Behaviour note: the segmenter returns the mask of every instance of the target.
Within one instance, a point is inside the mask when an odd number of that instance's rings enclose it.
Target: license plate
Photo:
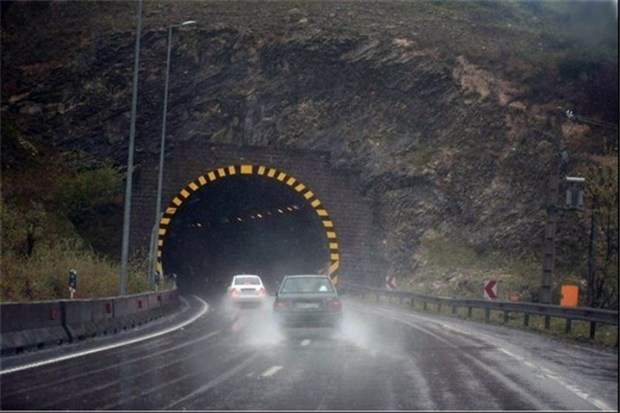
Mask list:
[[[313,310],[320,309],[320,303],[308,303],[300,302],[302,303],[297,303],[295,304],[295,308],[301,310]]]

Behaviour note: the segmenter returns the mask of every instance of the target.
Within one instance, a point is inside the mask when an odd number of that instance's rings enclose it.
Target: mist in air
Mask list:
[[[342,327],[340,331],[322,327],[304,327],[281,329],[274,322],[272,308],[274,297],[270,295],[261,306],[239,306],[234,304],[223,295],[219,307],[221,316],[226,320],[228,333],[234,336],[237,344],[258,348],[263,350],[271,348],[275,349],[288,346],[297,346],[309,341],[316,340],[333,343],[340,346],[351,346],[368,352],[372,355],[385,353],[397,354],[402,351],[398,347],[401,340],[393,339],[386,337],[385,333],[373,318],[365,317],[363,313],[353,307],[359,305],[352,302],[345,296],[341,298],[343,303],[344,317]]]

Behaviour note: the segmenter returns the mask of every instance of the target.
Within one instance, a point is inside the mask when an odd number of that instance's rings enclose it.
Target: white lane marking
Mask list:
[[[577,386],[560,379],[556,374],[545,368],[539,367],[519,356],[512,353],[507,350],[498,347],[498,350],[515,359],[532,369],[541,371],[547,378],[554,381],[565,388],[570,392],[604,411],[617,411],[617,409],[613,409],[603,401],[595,398],[587,392]],[[431,318],[405,314],[400,313],[386,309],[380,309],[379,311],[375,310],[373,313],[393,320],[402,323],[415,327],[408,322],[395,317],[406,315],[414,319],[420,319],[438,324],[448,330],[452,330],[467,335],[471,335],[471,333],[448,325],[449,324],[434,320]],[[477,338],[482,338],[478,334]],[[430,334],[437,338],[440,337]],[[421,330],[426,331],[422,327]],[[416,328],[421,328],[417,326]]]
[[[229,379],[248,365],[251,361],[255,360],[255,355],[252,355],[246,359],[236,366],[231,369],[227,372],[208,382],[208,383],[183,397],[172,402],[162,410],[168,410],[172,408],[201,393],[205,392],[214,387],[224,382]]]
[[[301,346],[305,346],[308,345],[311,341],[309,339],[305,339],[301,342]]]
[[[190,346],[198,342],[207,340],[221,332],[216,330],[198,338],[163,350],[148,354],[144,356],[132,359],[129,363],[135,363],[170,352],[176,351],[182,348]],[[91,370],[75,376],[66,377],[54,384],[58,384],[85,377],[102,373],[116,368],[121,364],[115,363],[99,369]],[[11,395],[15,395],[30,392],[36,389],[48,386],[50,383],[44,383],[37,386],[26,388]],[[100,410],[108,410],[103,408]]]
[[[519,361],[523,361],[524,359],[524,358],[513,353],[512,353],[509,351],[502,348],[498,348],[498,350],[515,359]]]
[[[574,394],[583,399],[591,403],[601,410],[608,411],[616,411],[613,409],[604,402],[598,399],[594,398],[588,393],[582,389],[561,379],[560,377],[551,371],[543,367],[539,367],[528,361],[523,357],[517,355],[503,348],[499,348],[499,351],[520,362],[532,369],[541,371],[545,377],[556,382],[567,389]]]
[[[282,366],[274,366],[263,372],[262,376],[265,377],[273,376],[276,373],[281,369],[284,367]]]
[[[197,296],[192,296],[202,303],[202,308],[198,313],[188,320],[162,331],[145,336],[105,346],[98,347],[93,349],[80,352],[38,362],[3,370],[0,370],[0,376],[2,375],[55,363],[62,361],[76,358],[128,345],[147,340],[166,334],[176,330],[181,329],[187,325],[192,323],[203,315],[208,311],[208,304]]]

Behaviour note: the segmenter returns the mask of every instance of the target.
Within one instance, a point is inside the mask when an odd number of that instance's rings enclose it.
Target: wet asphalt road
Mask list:
[[[216,300],[209,300],[208,308],[200,297],[185,296],[186,306],[183,312],[134,331],[58,348],[3,358],[0,378],[1,410],[98,410],[121,409],[146,410],[316,410],[618,410],[618,354],[562,342],[525,332],[465,321],[410,312],[405,309],[367,304],[344,296],[345,320],[343,332],[320,329],[298,329],[281,332],[271,323],[271,307],[234,309]]]

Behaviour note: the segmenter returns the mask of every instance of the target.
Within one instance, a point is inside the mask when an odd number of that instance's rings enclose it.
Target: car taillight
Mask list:
[[[259,295],[261,296],[265,296],[267,293],[265,288],[261,287],[258,292]]]
[[[274,302],[274,310],[277,311],[285,311],[291,308],[292,305],[290,301],[283,300],[279,300]]]
[[[342,305],[341,301],[337,298],[332,298],[327,301],[327,307],[328,311],[341,311],[342,309]]]
[[[233,296],[239,296],[239,292],[236,288],[232,288],[230,292],[230,295]]]

